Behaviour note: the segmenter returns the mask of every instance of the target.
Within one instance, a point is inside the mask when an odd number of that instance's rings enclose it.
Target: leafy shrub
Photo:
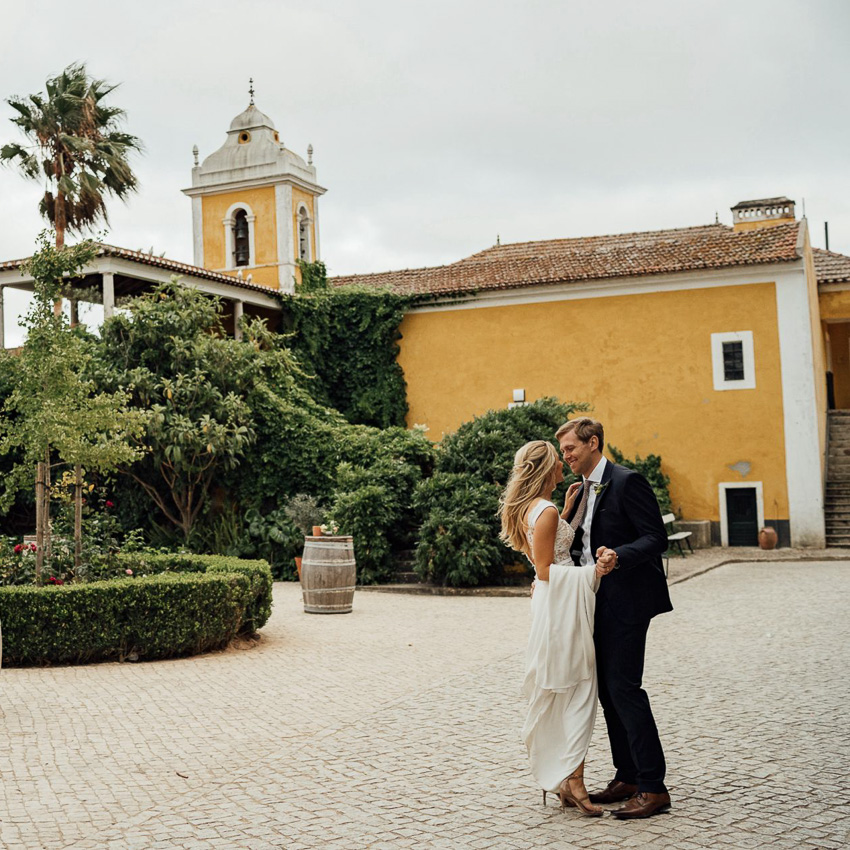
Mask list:
[[[204,555],[185,553],[158,553],[141,552],[116,554],[115,560],[119,570],[133,569],[135,575],[140,571],[148,574],[170,572],[188,572],[214,574],[225,574],[236,573],[249,579],[244,601],[244,612],[239,629],[239,633],[250,633],[263,627],[271,616],[273,579],[268,563],[262,559],[254,560],[241,559],[220,555]]]
[[[499,541],[498,500],[512,467],[514,454],[523,444],[533,439],[548,439],[554,443],[554,431],[574,413],[586,409],[585,404],[566,404],[552,398],[545,398],[525,406],[511,409],[491,411],[464,424],[454,433],[444,438],[437,449],[436,472],[432,478],[417,485],[414,498],[422,523],[416,554],[416,572],[424,580],[447,585],[465,586],[506,581],[504,567],[517,561],[517,555]]]
[[[397,516],[396,506],[388,489],[376,484],[365,484],[355,489],[338,493],[329,519],[340,525],[340,534],[351,534],[354,539],[354,550],[359,584],[369,584],[379,582],[388,578],[392,571],[391,548],[386,532]]]
[[[294,580],[297,576],[295,569],[294,558],[302,553],[305,537],[287,513],[288,508],[284,507],[268,513],[262,513],[253,507],[245,513],[245,526],[248,537],[251,543],[250,552],[242,552],[260,557],[269,563],[274,578],[281,580]]]
[[[25,545],[10,537],[0,537],[0,586],[23,585],[31,585],[35,583],[36,569],[35,545]]]
[[[438,472],[416,489],[415,503],[425,516],[416,550],[416,573],[424,580],[437,584],[455,586],[473,586],[485,580],[493,580],[500,572],[500,568],[514,559],[498,539],[499,525],[494,505],[498,506],[500,487],[470,474]]]
[[[133,576],[93,582],[44,587],[0,587],[0,620],[3,624],[4,662],[19,665],[53,663],[78,663],[135,657],[149,659],[186,655],[223,647],[238,634],[251,634],[266,622],[271,610],[271,574],[265,562],[240,562],[235,559],[210,556],[124,555],[117,557],[123,570],[133,570]]]
[[[341,453],[346,459],[337,467],[335,495],[328,514],[330,520],[339,526],[341,533],[353,535],[359,582],[372,583],[386,579],[392,574],[392,552],[411,546],[418,530],[418,516],[412,498],[417,485],[433,468],[435,449],[422,432],[390,427],[382,431],[362,426],[342,428]]]
[[[654,492],[658,501],[662,514],[672,513],[672,504],[669,492],[670,478],[663,474],[661,467],[661,456],[650,454],[645,459],[637,455],[634,460],[629,460],[614,446],[608,443],[608,450],[614,462],[627,468],[635,470],[642,474],[648,481]]]
[[[286,516],[290,519],[302,536],[312,535],[312,526],[321,525],[325,518],[325,511],[319,505],[317,500],[308,494],[298,493],[287,501],[283,509]]]

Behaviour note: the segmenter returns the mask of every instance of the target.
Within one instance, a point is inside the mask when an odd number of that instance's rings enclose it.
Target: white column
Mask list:
[[[0,350],[5,349],[5,325],[4,302],[4,296],[5,288],[0,285]]]
[[[777,275],[776,286],[777,314],[783,401],[784,431],[791,542],[794,547],[823,548],[825,544],[823,485],[813,355],[813,346],[810,307],[805,268]]]
[[[279,287],[282,292],[294,292],[295,274],[296,267],[295,260],[295,248],[293,228],[293,212],[292,189],[291,185],[285,184],[275,184],[276,224],[277,228],[277,258],[279,273]]]
[[[202,202],[202,197],[196,196],[192,198],[193,243],[194,264],[199,267],[204,267],[203,223]]]
[[[319,224],[319,214],[318,209],[319,197],[314,195],[313,200],[313,225],[315,244],[315,261],[321,260]]]
[[[242,341],[242,330],[240,326],[240,322],[243,316],[244,308],[244,303],[240,300],[233,301],[234,340]]]
[[[103,297],[104,319],[108,319],[113,317],[115,304],[114,285],[114,274],[111,272],[104,272],[102,276],[103,283],[102,288]]]

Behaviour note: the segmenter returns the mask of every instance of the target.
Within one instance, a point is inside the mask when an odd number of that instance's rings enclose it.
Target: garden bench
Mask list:
[[[678,548],[680,554],[683,558],[687,556],[682,546],[682,541],[686,542],[690,552],[693,554],[693,550],[690,543],[689,539],[693,532],[691,531],[682,531],[668,534],[668,545],[667,550],[664,554],[665,560],[665,577],[667,576],[669,565],[669,555],[671,544],[675,544]],[[665,525],[672,524],[675,520],[675,514],[669,513],[662,516],[662,520]]]

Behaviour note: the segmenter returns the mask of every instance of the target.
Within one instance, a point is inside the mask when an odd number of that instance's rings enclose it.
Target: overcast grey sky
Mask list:
[[[0,98],[43,90],[45,79],[74,61],[86,61],[92,74],[122,84],[112,99],[128,111],[127,129],[145,141],[146,154],[134,161],[142,189],[127,204],[112,202],[109,242],[192,262],[190,200],[179,192],[190,183],[193,143],[205,157],[223,143],[230,120],[248,104],[248,77],[254,76],[257,106],[273,118],[285,144],[303,156],[313,143],[319,182],[329,190],[320,206],[321,254],[334,274],[448,263],[494,244],[497,233],[507,242],[677,227],[731,220],[729,208],[739,200],[785,194],[806,206],[814,244],[823,247],[823,222],[829,220],[831,249],[850,253],[850,103],[850,3],[845,0],[598,0],[594,3],[571,0],[430,0],[421,3],[398,0],[152,0],[136,4],[86,0],[24,3],[1,0],[3,27],[0,61]],[[0,260],[27,255],[41,226],[36,211],[40,188],[0,168]],[[0,104],[0,143],[19,138],[6,102]]]

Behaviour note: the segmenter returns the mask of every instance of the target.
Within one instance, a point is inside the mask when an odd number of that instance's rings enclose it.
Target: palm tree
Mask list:
[[[39,210],[54,228],[56,249],[64,248],[66,231],[79,231],[100,221],[108,224],[105,194],[124,199],[138,188],[138,182],[129,165],[128,155],[143,148],[138,138],[120,130],[119,125],[126,113],[119,107],[105,105],[103,101],[117,86],[89,77],[84,62],[68,66],[61,74],[46,81],[46,95],[33,94],[26,98],[12,97],[6,101],[19,115],[12,120],[30,141],[28,146],[12,143],[0,147],[0,163],[17,165],[25,177],[47,183]],[[36,478],[37,526],[49,528],[50,458],[38,464]],[[82,468],[78,463],[75,467],[75,564],[79,568],[81,555],[82,494]],[[72,296],[72,322],[76,321],[76,303]]]
[[[40,93],[23,97],[11,97],[6,101],[19,115],[12,119],[31,143],[27,146],[11,142],[0,148],[0,162],[8,165],[16,164],[25,177],[38,181],[46,180],[46,189],[40,204],[40,212],[55,229],[57,249],[63,247],[66,231],[78,231],[102,221],[108,224],[105,194],[124,199],[138,188],[138,182],[128,163],[128,155],[143,148],[137,138],[120,130],[118,126],[126,112],[118,107],[104,105],[103,100],[118,86],[88,77],[85,63],[69,65],[61,74],[46,81],[46,96]]]

